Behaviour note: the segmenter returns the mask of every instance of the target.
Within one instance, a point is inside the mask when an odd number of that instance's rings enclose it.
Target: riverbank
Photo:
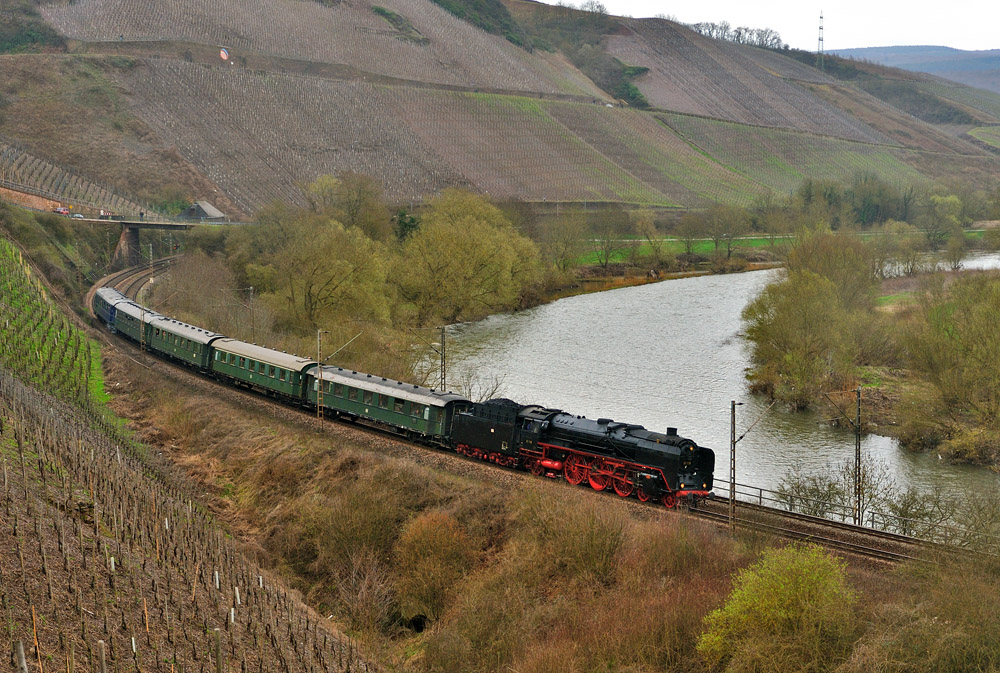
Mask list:
[[[572,296],[645,285],[670,280],[711,275],[739,273],[779,267],[783,265],[774,254],[753,250],[751,255],[735,255],[728,259],[695,254],[679,256],[677,267],[664,265],[650,267],[643,265],[610,264],[605,267],[590,265],[578,267],[575,271],[577,276],[571,283],[558,286],[542,294],[541,301],[530,305],[534,306]]]

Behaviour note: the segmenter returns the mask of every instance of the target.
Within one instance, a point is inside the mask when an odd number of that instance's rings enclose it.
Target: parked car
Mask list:
[[[80,213],[73,213],[71,217],[75,219],[85,219],[84,215]]]
[[[54,213],[62,215],[70,215],[70,211],[69,208],[60,206],[61,207],[56,207],[53,211]]]

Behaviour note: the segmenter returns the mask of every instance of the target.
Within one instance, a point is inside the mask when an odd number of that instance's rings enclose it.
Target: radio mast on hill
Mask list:
[[[824,29],[823,24],[823,13],[821,9],[820,17],[818,39],[817,60],[817,66],[821,71],[824,70],[824,37],[823,33]]]

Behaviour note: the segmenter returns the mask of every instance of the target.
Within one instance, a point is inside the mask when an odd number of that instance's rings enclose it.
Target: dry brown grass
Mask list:
[[[160,441],[180,465],[213,495],[216,505],[323,614],[333,614],[342,627],[363,637],[369,648],[404,671],[690,671],[709,670],[695,649],[709,611],[722,605],[730,591],[732,574],[774,542],[765,536],[731,537],[678,515],[627,507],[624,501],[543,481],[491,483],[506,474],[489,469],[467,471],[467,463],[417,449],[403,451],[392,442],[336,427],[317,434],[314,423],[290,411],[271,416],[261,405],[201,383],[196,394],[175,382],[149,379],[128,396],[145,435]],[[861,596],[855,643],[842,671],[893,670],[891,662],[903,660],[916,671],[972,670],[970,662],[993,662],[1000,649],[985,633],[1000,626],[1000,583],[989,569],[952,569],[887,576],[881,571],[855,570],[850,581]],[[430,616],[421,634],[403,617]],[[435,589],[421,597],[413,590],[422,581]]]

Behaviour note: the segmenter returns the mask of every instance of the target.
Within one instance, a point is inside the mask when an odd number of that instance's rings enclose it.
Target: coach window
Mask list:
[[[373,398],[373,393],[370,391],[364,391],[363,396],[363,400],[364,404],[368,404],[368,405],[372,404]]]
[[[414,417],[421,417],[423,413],[423,405],[416,403],[411,402],[410,409],[410,414]]]
[[[244,357],[239,357],[239,367],[241,368],[245,368],[246,366],[246,358]]]
[[[344,397],[344,389],[343,385],[339,383],[335,383],[333,387],[333,394],[338,397]]]
[[[389,404],[389,397],[385,395],[378,395],[378,404],[379,408],[383,409],[387,409]]]
[[[358,397],[358,390],[355,388],[348,388],[348,399],[353,401],[357,401]]]
[[[281,381],[285,381],[285,374],[286,374],[285,370],[281,369],[279,369],[279,380]]]
[[[396,398],[394,401],[394,411],[401,414],[405,412],[405,403],[403,400]]]
[[[276,377],[275,376],[275,367],[273,366],[269,366],[269,373],[268,375],[272,378]]]

